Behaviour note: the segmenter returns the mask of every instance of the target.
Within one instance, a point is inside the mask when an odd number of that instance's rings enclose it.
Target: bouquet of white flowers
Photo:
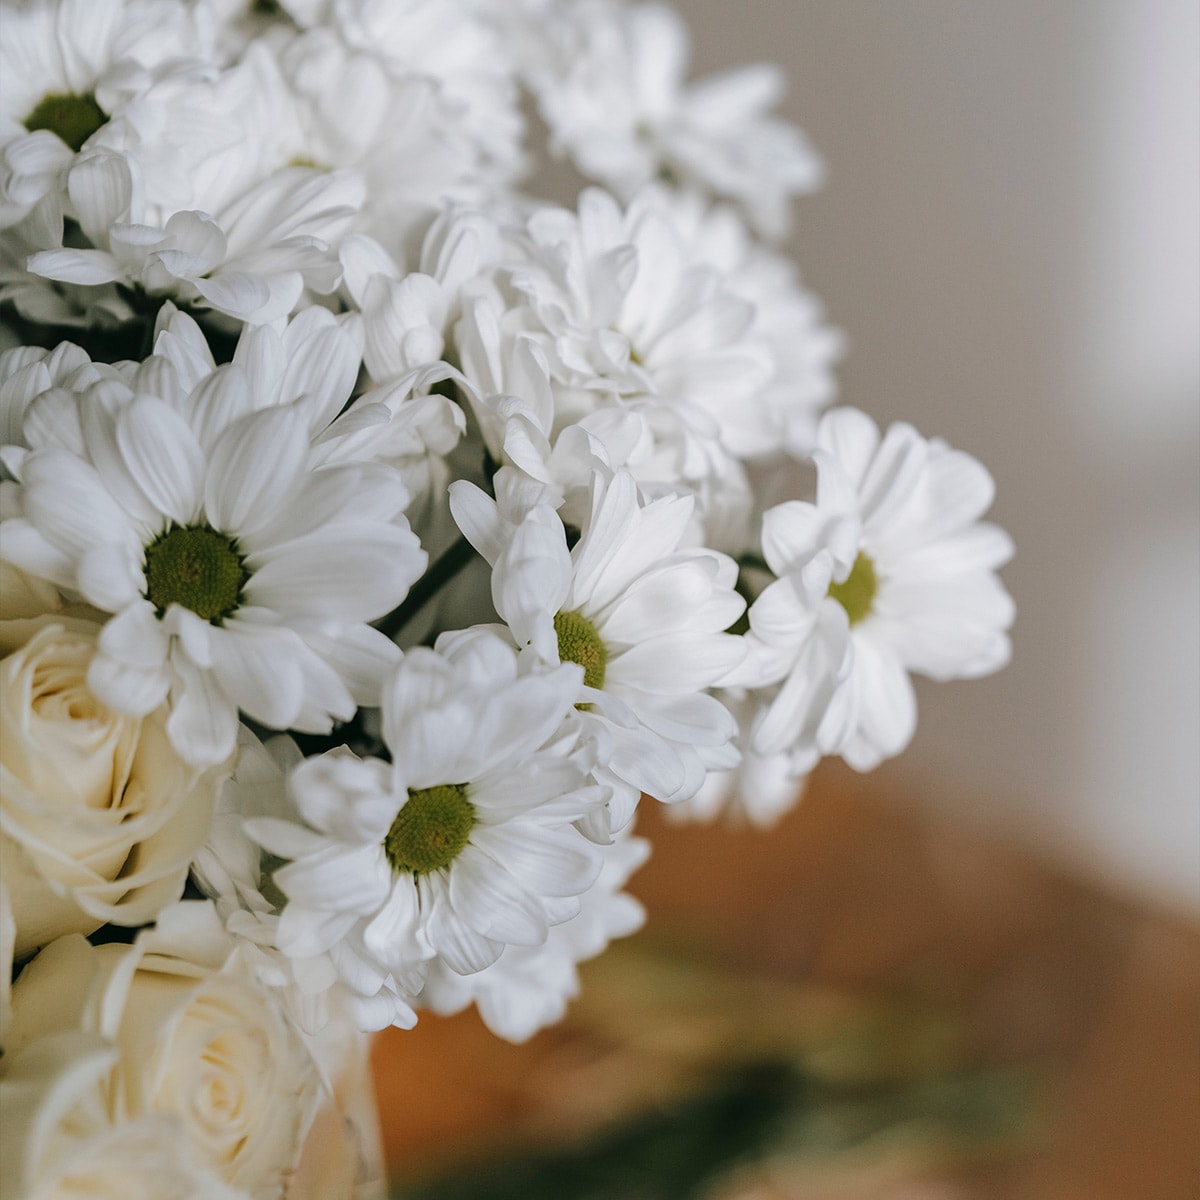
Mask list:
[[[10,346],[0,356],[0,693],[3,952],[22,969],[2,998],[5,1197],[92,1194],[215,1197],[301,1195],[303,1139],[361,1051],[362,1033],[474,1004],[497,1035],[521,1040],[560,1016],[577,987],[576,964],[638,927],[643,913],[623,887],[650,848],[630,831],[643,795],[700,819],[731,809],[762,825],[786,810],[822,755],[866,770],[906,747],[916,722],[910,671],[941,679],[987,674],[1007,661],[1012,604],[994,572],[1012,553],[1005,533],[981,521],[993,489],[984,467],[941,442],[831,404],[840,338],[778,250],[792,197],[819,182],[820,165],[798,130],[772,114],[782,83],[765,65],[688,83],[686,29],[666,6],[599,0],[6,0],[0,6],[0,299]],[[536,198],[537,167],[562,156],[590,183],[569,208]],[[368,1120],[346,1133],[344,1188],[370,1186]]]

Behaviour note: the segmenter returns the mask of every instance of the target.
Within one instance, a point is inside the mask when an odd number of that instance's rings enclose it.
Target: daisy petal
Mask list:
[[[166,670],[146,670],[128,666],[100,652],[94,656],[88,669],[87,680],[89,689],[112,709],[141,717],[157,708],[167,696],[170,680]]]
[[[405,527],[380,523],[366,524],[341,524],[324,528],[308,536],[249,557],[254,571],[245,589],[246,601],[281,613],[331,618],[345,622],[375,620],[399,604],[428,561],[415,536]]]
[[[394,877],[390,894],[386,902],[363,930],[363,940],[367,949],[385,964],[394,963],[398,966],[408,965],[421,955],[419,932],[421,922],[420,899],[413,877],[399,873]]]
[[[205,507],[213,527],[227,534],[246,537],[269,522],[294,501],[308,454],[308,439],[302,415],[288,408],[270,408],[239,419],[227,427],[213,446],[205,489]]]
[[[742,639],[736,636],[719,634],[699,637],[689,632],[648,639],[609,660],[606,686],[618,691],[631,687],[653,693],[665,694],[698,690],[714,685],[743,661],[746,651]]]
[[[556,897],[575,896],[590,886],[598,876],[602,861],[598,851],[570,826],[558,829],[541,828],[528,822],[476,829],[472,835],[472,844],[476,844],[499,866],[504,867],[533,892]]]
[[[450,900],[457,918],[483,937],[510,944],[539,945],[545,940],[548,927],[537,903],[516,882],[506,869],[500,867],[478,849],[468,845],[453,863],[448,886]]]
[[[105,625],[100,634],[99,645],[103,652],[124,665],[145,670],[158,670],[166,662],[168,651],[167,636],[155,613],[154,607],[147,601],[141,600],[122,611]]]
[[[182,417],[165,403],[150,396],[138,396],[118,414],[116,427],[117,443],[136,482],[154,507],[179,525],[191,525],[197,516],[205,471],[204,454],[192,431]]]
[[[293,903],[286,906],[281,916],[277,933],[277,943],[284,953],[297,959],[311,958],[327,952],[350,932],[357,918],[353,912],[312,910]]]
[[[444,889],[433,890],[426,929],[429,942],[448,967],[460,975],[470,975],[494,963],[503,949],[503,943],[484,936],[468,926],[459,918]]]
[[[249,626],[235,619],[214,630],[211,639],[213,673],[221,688],[235,704],[256,720],[272,728],[287,729],[295,723],[303,698],[302,676],[297,656],[305,647],[292,629]]]
[[[274,881],[287,896],[308,907],[367,915],[376,912],[386,900],[389,889],[389,875],[381,848],[376,845],[354,846],[328,843],[317,853],[292,862],[274,872]]]
[[[98,544],[86,551],[79,562],[77,570],[77,588],[89,602],[106,611],[118,612],[137,602],[141,596],[144,580],[140,562],[127,546],[112,544]]]
[[[171,696],[172,711],[167,724],[167,731],[172,743],[186,761],[200,765],[222,762],[233,753],[237,741],[238,717],[236,704],[223,692],[212,674],[197,667],[181,656],[176,656],[172,664],[176,677]]]

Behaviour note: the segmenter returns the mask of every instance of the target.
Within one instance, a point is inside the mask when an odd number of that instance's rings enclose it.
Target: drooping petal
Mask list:
[[[483,969],[496,961],[503,949],[503,941],[486,937],[469,926],[458,916],[443,885],[442,889],[432,889],[426,927],[427,937],[432,947],[451,970],[463,975],[468,975]]]
[[[472,833],[472,844],[479,846],[497,865],[504,868],[535,894],[564,897],[578,895],[594,882],[600,870],[602,860],[595,847],[580,836],[572,826],[557,829],[541,828],[528,822],[520,822],[479,829]]]
[[[172,662],[175,679],[171,689],[171,713],[167,723],[167,731],[173,745],[186,761],[200,765],[222,762],[232,754],[237,741],[238,717],[236,702],[223,691],[212,673],[197,667],[182,655],[175,655]]]
[[[255,719],[273,728],[285,729],[293,726],[303,700],[303,689],[297,655],[303,645],[294,631],[284,628],[250,626],[236,620],[232,620],[212,633],[212,671],[223,692],[239,707]]]
[[[100,634],[99,647],[104,653],[124,665],[150,671],[159,669],[166,663],[169,648],[167,636],[152,606],[147,600],[139,600],[122,611],[105,625]]]
[[[474,847],[467,845],[455,861],[449,877],[448,892],[455,916],[468,927],[485,938],[510,944],[539,945],[545,940],[548,926],[537,902],[521,889],[511,874]]]
[[[290,863],[274,872],[274,881],[286,895],[306,907],[365,915],[375,913],[386,900],[389,890],[389,876],[380,846],[347,846],[330,842],[316,853]]]

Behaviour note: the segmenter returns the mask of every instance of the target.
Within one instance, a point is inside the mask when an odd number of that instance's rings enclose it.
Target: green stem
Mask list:
[[[475,557],[475,550],[465,537],[461,536],[431,564],[427,571],[413,587],[404,602],[377,623],[377,628],[392,639],[433,599],[443,586],[456,576]]]
[[[748,612],[765,585],[757,576],[764,574],[772,575],[770,567],[762,557],[752,553],[746,553],[737,559],[739,570],[736,589],[746,602],[747,608],[727,632],[737,635],[744,635],[750,628]]]
[[[737,562],[740,569],[747,569],[770,573],[771,569],[763,557],[759,555],[751,553],[747,553],[738,557]]]

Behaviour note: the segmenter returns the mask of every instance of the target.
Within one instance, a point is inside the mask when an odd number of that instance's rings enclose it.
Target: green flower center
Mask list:
[[[554,619],[554,627],[557,635],[560,661],[579,663],[584,669],[584,685],[599,689],[604,687],[607,661],[607,651],[593,624],[577,611],[558,613]]]
[[[28,131],[48,130],[56,135],[74,151],[78,152],[87,139],[107,122],[108,116],[100,107],[92,94],[82,95],[61,93],[46,95],[28,115],[24,123]]]
[[[873,562],[865,553],[859,552],[848,576],[844,582],[830,584],[827,595],[835,600],[845,609],[852,627],[870,614],[878,588],[878,581]]]
[[[306,155],[295,155],[287,163],[288,167],[311,169],[327,173],[331,172],[331,168],[326,164]]]
[[[174,526],[145,549],[146,596],[161,616],[172,603],[177,603],[214,624],[219,624],[236,610],[249,575],[235,541],[205,526],[189,527]]]
[[[384,840],[385,854],[394,871],[422,875],[448,866],[466,845],[475,822],[475,809],[468,799],[466,785],[448,784],[422,789],[408,789],[408,799],[395,818]]]

